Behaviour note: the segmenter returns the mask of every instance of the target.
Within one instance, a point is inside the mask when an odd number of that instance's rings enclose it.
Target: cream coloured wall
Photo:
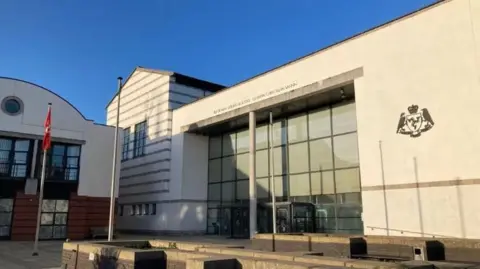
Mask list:
[[[477,104],[480,99],[478,24],[480,16],[478,3],[470,0],[453,0],[440,3],[430,8],[357,37],[275,70],[173,111],[172,158],[176,161],[172,165],[172,183],[189,182],[202,182],[207,175],[203,169],[198,168],[187,173],[182,168],[194,169],[184,152],[187,139],[180,132],[181,127],[215,116],[220,109],[224,113],[235,108],[281,94],[286,91],[275,91],[287,87],[290,91],[362,66],[365,76],[355,81],[355,91],[357,110],[358,141],[361,170],[363,205],[364,209],[363,218],[366,234],[429,235],[480,238],[480,220],[476,215],[480,208],[474,196],[480,185],[414,188],[416,183],[457,181],[461,184],[469,184],[469,179],[479,179],[480,171],[476,161],[480,159],[480,140],[476,139],[480,131],[475,116],[480,114],[480,108]],[[395,133],[401,115],[412,103],[429,110],[435,122],[434,128],[416,139]],[[208,154],[204,146],[189,143],[189,152]],[[411,184],[400,189],[383,191],[374,188],[382,185],[399,187],[397,184]]]
[[[5,132],[10,132],[14,135],[37,135],[40,140],[44,133],[44,123],[47,112],[48,103],[52,103],[52,127],[51,132],[53,141],[60,139],[70,139],[82,143],[79,178],[78,195],[98,197],[109,197],[112,171],[114,128],[110,126],[98,125],[92,121],[85,119],[81,113],[65,100],[51,91],[29,82],[7,78],[0,78],[0,101],[9,96],[15,96],[21,99],[24,106],[24,112],[14,117],[0,112],[0,120],[1,124],[0,131]]]

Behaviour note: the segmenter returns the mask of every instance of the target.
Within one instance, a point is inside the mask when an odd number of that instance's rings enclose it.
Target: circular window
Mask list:
[[[10,115],[17,115],[21,113],[23,109],[23,104],[21,100],[19,98],[15,97],[6,97],[2,102],[2,110],[6,113]]]

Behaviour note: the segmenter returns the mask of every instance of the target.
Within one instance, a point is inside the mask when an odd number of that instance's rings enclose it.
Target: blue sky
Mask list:
[[[0,0],[0,76],[18,78],[39,84],[63,96],[79,109],[86,117],[101,123],[105,123],[105,106],[116,90],[116,78],[120,76],[127,77],[136,66],[169,70],[227,85],[238,82],[360,32],[434,2],[434,0],[240,0],[89,0]]]

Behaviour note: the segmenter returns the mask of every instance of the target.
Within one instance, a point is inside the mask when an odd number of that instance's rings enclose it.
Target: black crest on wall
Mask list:
[[[421,136],[421,134],[430,130],[434,126],[434,122],[428,110],[429,109],[424,108],[419,110],[419,105],[412,105],[407,108],[408,113],[401,113],[399,121],[397,128],[397,133],[400,134],[408,135],[415,138]]]

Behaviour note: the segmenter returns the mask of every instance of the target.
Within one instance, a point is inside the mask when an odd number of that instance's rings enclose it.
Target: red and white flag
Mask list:
[[[46,151],[50,148],[51,144],[51,106],[49,103],[48,109],[47,116],[45,120],[44,125],[45,130],[44,131],[44,135],[42,147],[43,150]]]

